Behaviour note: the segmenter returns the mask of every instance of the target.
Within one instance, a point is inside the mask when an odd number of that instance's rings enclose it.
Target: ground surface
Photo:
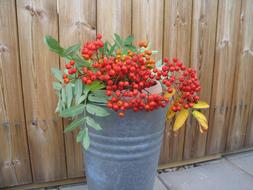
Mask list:
[[[175,169],[169,169],[162,172],[157,177],[154,190],[214,190],[253,190],[253,151],[249,152],[227,156],[221,159],[213,161],[207,162],[193,166],[188,166]],[[59,188],[62,190],[89,190],[85,184],[80,184],[78,185],[67,186]]]

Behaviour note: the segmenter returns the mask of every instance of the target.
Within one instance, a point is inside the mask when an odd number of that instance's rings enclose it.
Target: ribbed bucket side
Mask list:
[[[164,125],[164,121],[165,109],[160,109],[153,112],[141,112],[135,113],[131,111],[128,111],[125,118],[119,118],[114,112],[108,117],[103,119],[99,119],[100,124],[104,127],[102,131],[97,131],[91,130],[90,133],[91,144],[89,148],[85,153],[85,158],[86,174],[88,182],[88,186],[89,190],[152,190],[153,188],[157,165],[159,157]]]

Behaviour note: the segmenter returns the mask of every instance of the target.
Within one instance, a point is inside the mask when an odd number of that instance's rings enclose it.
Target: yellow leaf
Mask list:
[[[188,117],[189,113],[189,111],[185,109],[183,109],[177,114],[176,119],[173,127],[173,131],[176,131],[182,127]]]
[[[203,135],[204,131],[202,128],[203,127],[199,127],[200,133],[202,133]]]
[[[197,120],[201,126],[202,128],[203,126],[203,130],[207,130],[208,128],[208,123],[206,118],[205,115],[204,116],[201,112],[194,110],[192,113],[193,115]]]
[[[173,91],[170,93],[167,92],[163,95],[167,98],[170,98],[171,97],[175,94],[176,90],[174,88]]]
[[[166,120],[170,120],[174,117],[176,113],[171,109],[173,107],[171,106],[167,112],[166,116]]]
[[[209,108],[209,106],[206,102],[202,101],[198,101],[198,103],[194,104],[193,108],[202,109]]]

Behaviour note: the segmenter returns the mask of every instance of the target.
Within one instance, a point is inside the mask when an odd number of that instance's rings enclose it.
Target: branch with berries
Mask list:
[[[102,35],[98,34],[95,40],[86,43],[82,46],[77,44],[65,49],[64,50],[56,40],[49,36],[45,36],[45,42],[50,49],[65,58],[66,63],[63,71],[56,68],[52,69],[54,75],[57,80],[53,85],[57,92],[58,98],[58,103],[56,111],[63,117],[72,117],[74,120],[64,131],[72,131],[81,125],[81,128],[77,137],[77,141],[82,143],[86,150],[89,146],[88,126],[98,130],[102,129],[101,125],[94,119],[97,117],[105,117],[109,115],[111,110],[117,112],[119,117],[124,117],[127,109],[135,112],[142,111],[150,112],[156,109],[163,108],[169,105],[167,116],[168,121],[175,117],[173,129],[175,131],[182,127],[190,112],[198,120],[200,131],[203,132],[208,128],[207,118],[197,109],[208,108],[208,104],[199,100],[197,93],[201,90],[200,84],[195,70],[190,68],[185,67],[180,59],[174,58],[171,60],[164,58],[156,62],[152,57],[157,51],[151,49],[151,44],[145,41],[140,41],[137,47],[133,45],[134,38],[131,36],[123,40],[119,35],[115,34],[113,44],[102,41]],[[153,93],[148,90],[159,83],[163,90],[159,93]]]

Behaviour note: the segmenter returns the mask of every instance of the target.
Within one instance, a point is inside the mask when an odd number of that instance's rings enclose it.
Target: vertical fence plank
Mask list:
[[[211,126],[208,132],[207,153],[210,154],[222,152],[225,150],[226,138],[228,129],[229,121],[229,116],[232,108],[231,104],[234,80],[235,65],[237,64],[237,53],[239,41],[238,40],[239,35],[240,13],[241,1],[237,0],[224,0],[219,2],[217,33],[216,46],[214,75],[212,96],[209,121]]]
[[[163,52],[164,56],[168,56],[171,58],[175,56],[179,58],[183,61],[185,65],[189,66],[190,58],[190,50],[191,28],[192,6],[192,0],[181,0],[183,1],[175,0],[165,0],[164,29],[164,39]],[[184,142],[185,127],[181,128],[176,134],[172,134],[171,125],[168,123],[165,129],[162,149],[160,160],[161,163],[167,163],[171,161],[177,161],[182,160],[183,156]]]
[[[126,37],[131,34],[131,1],[129,0],[97,0],[97,32],[102,33],[103,35],[103,39],[106,40],[110,40],[110,42],[113,38],[113,33],[117,33],[124,37]]]
[[[0,8],[0,24],[1,28],[0,33],[0,187],[25,184],[33,182],[32,181],[29,158],[24,112],[23,106],[21,82],[18,50],[17,27],[15,5],[15,0],[2,0]]]
[[[60,0],[59,3],[59,38],[60,42],[63,47],[67,47],[73,44],[80,42],[82,43],[88,40],[94,39],[96,34],[96,1],[92,0],[75,0],[70,3],[68,0]],[[66,158],[67,166],[68,178],[80,177],[84,175],[83,162],[82,152],[81,145],[76,142],[75,138],[78,132],[79,131],[73,131],[75,132],[65,134]],[[64,60],[61,60],[61,68],[64,64]],[[64,122],[65,126],[67,125],[67,122]]]
[[[64,146],[64,142],[61,119],[57,117],[55,113],[56,101],[56,96],[52,87],[52,81],[55,80],[51,72],[51,67],[59,67],[59,60],[58,56],[48,50],[43,41],[44,36],[48,34],[57,38],[58,34],[57,4],[57,0],[39,0],[35,1],[25,0],[17,0],[17,8],[19,32],[20,51],[23,85],[24,99],[30,149],[31,155],[31,159],[34,182],[42,182],[58,180],[66,178],[66,168]]]
[[[191,66],[197,70],[200,81],[202,88],[200,96],[200,99],[209,103],[210,104],[211,97],[212,83],[212,74],[214,63],[215,42],[215,38],[217,14],[217,10],[218,0],[204,0],[206,1],[198,0],[194,0],[193,5],[192,27],[191,46]],[[191,159],[200,157],[205,155],[205,148],[207,136],[206,134],[201,134],[199,131],[198,125],[194,118],[191,118],[186,127],[185,139],[184,146],[184,159]],[[203,112],[207,117],[209,113],[208,110]]]
[[[252,78],[253,70],[253,56],[252,52],[253,48],[253,13],[253,5],[252,1],[248,0],[242,0],[242,8],[240,16],[240,21],[241,25],[240,30],[240,36],[237,53],[236,54],[236,69],[234,89],[233,95],[232,108],[230,118],[229,129],[227,143],[227,151],[234,151],[244,147],[244,141],[246,136],[247,124],[250,118],[248,118],[249,112],[251,108],[250,106],[251,100],[251,96],[253,89],[253,76]]]
[[[162,54],[163,44],[163,24],[164,0],[133,0],[132,11],[133,9],[132,16],[132,33],[134,36],[136,40],[146,40],[151,42],[152,44],[152,49],[158,50],[160,52],[153,58],[161,58]]]
[[[248,103],[249,107],[249,111],[247,121],[247,128],[245,140],[244,145],[244,147],[253,147],[253,89],[251,92],[251,99],[249,105]]]

